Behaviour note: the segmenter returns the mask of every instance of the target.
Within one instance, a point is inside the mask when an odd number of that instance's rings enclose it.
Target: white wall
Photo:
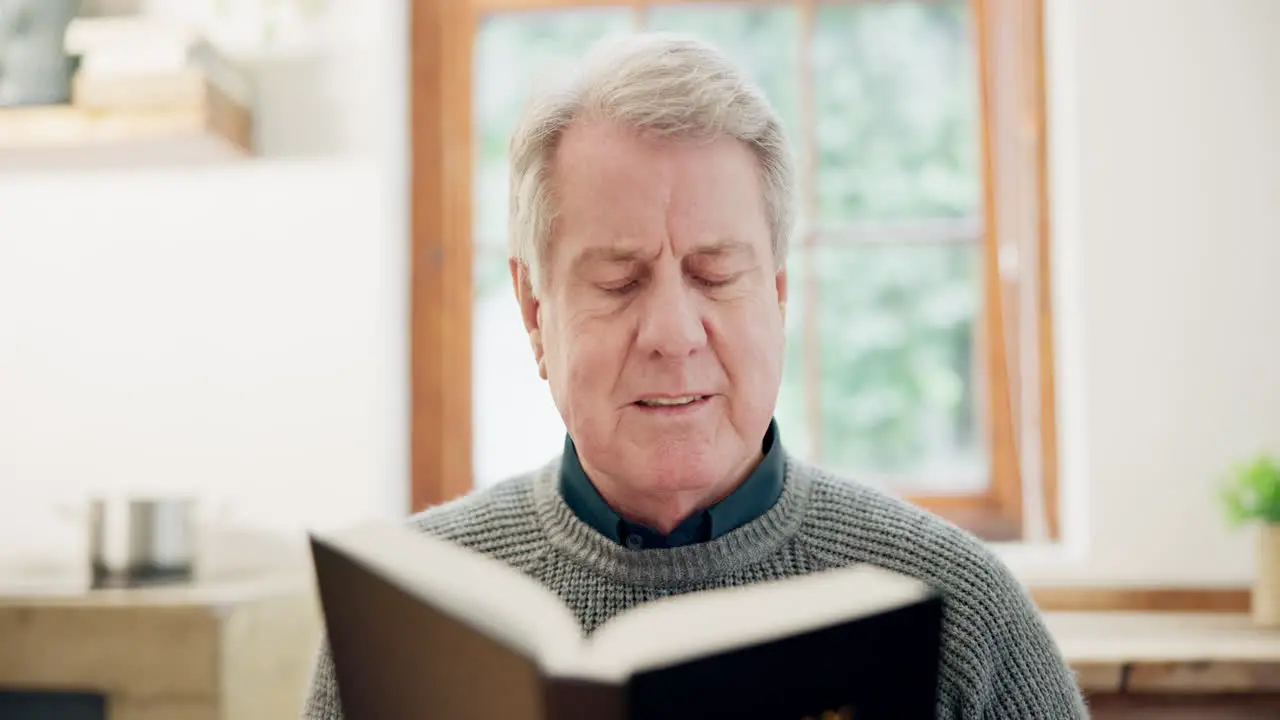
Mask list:
[[[1270,0],[1058,0],[1050,3],[1056,222],[1065,476],[1072,558],[1053,563],[1019,562],[1028,578],[1087,582],[1227,584],[1251,579],[1252,533],[1228,529],[1213,493],[1227,466],[1259,450],[1280,450],[1280,152],[1280,4]]]
[[[0,175],[0,565],[67,565],[82,559],[83,526],[60,516],[54,506],[92,492],[131,490],[190,490],[228,509],[232,527],[223,544],[241,541],[259,558],[275,548],[260,532],[285,532],[298,539],[300,529],[402,513],[407,505],[406,162],[404,3],[339,3],[341,33],[320,54],[266,67],[258,138],[268,158],[213,167]]]

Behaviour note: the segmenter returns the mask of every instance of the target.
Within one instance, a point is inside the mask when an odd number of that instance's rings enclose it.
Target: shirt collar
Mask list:
[[[664,535],[642,525],[628,521],[610,507],[590,480],[582,466],[571,437],[566,433],[561,466],[560,485],[562,494],[567,504],[580,519],[610,539],[634,549],[661,547],[675,547],[715,539],[755,519],[772,507],[782,493],[786,464],[775,419],[770,424],[762,442],[763,459],[744,481],[731,494],[712,506],[689,517],[669,534]]]

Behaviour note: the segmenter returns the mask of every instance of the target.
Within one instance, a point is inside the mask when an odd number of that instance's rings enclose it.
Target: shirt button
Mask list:
[[[637,534],[629,534],[626,538],[625,542],[628,548],[635,550],[641,549],[644,543],[642,537]]]

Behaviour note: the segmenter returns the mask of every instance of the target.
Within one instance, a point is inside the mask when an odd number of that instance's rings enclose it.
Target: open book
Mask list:
[[[376,523],[311,537],[314,569],[346,720],[416,718],[459,720],[670,720],[755,717],[764,720],[913,720],[934,717],[943,600],[922,582],[866,565],[763,583],[677,595],[643,604],[611,618],[587,638],[574,615],[551,590],[502,562],[394,523]]]

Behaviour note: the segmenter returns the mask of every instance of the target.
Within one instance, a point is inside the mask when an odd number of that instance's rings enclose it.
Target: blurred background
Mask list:
[[[1230,526],[1218,491],[1238,466],[1280,449],[1280,283],[1280,4],[1269,0],[911,0],[716,2],[225,0],[0,0],[0,584],[77,586],[86,577],[93,498],[195,497],[201,573],[238,575],[281,566],[306,574],[305,530],[402,515],[537,466],[558,453],[564,428],[532,360],[506,275],[506,141],[526,91],[601,39],[647,29],[689,31],[721,45],[759,81],[782,115],[799,160],[802,215],[790,256],[789,352],[779,411],[784,442],[793,453],[905,496],[977,532],[1034,587],[1165,589],[1238,609],[1261,574],[1257,535]]]
[[[296,539],[303,528],[407,513],[407,126],[407,9],[402,2],[4,2],[0,6],[6,84],[17,84],[20,24],[54,23],[60,6],[80,9],[66,37],[90,48],[75,74],[81,106],[72,104],[66,79],[45,85],[67,105],[9,102],[0,119],[0,398],[0,566],[80,567],[88,526],[81,506],[92,496],[192,495],[201,501],[200,519],[212,531],[249,538],[244,561],[258,561],[274,536]]]
[[[721,45],[759,81],[783,116],[800,165],[801,220],[788,262],[793,280],[786,376],[778,410],[788,447],[798,455],[915,499],[999,540],[1093,550],[1053,572],[1126,580],[1234,583],[1249,573],[1248,541],[1225,528],[1213,494],[1223,472],[1276,443],[1280,378],[1271,363],[1276,219],[1267,207],[1277,188],[1275,5],[1260,1],[1099,5],[954,0],[808,3],[549,4],[534,11],[496,0],[450,21],[473,35],[420,53],[418,80],[410,80],[411,28],[407,3],[339,0],[4,0],[0,144],[0,565],[56,564],[77,557],[82,539],[57,507],[103,493],[189,492],[219,508],[219,519],[288,535],[372,516],[395,516],[538,465],[557,453],[564,427],[531,360],[506,275],[506,140],[526,91],[601,39],[648,28],[691,32]],[[444,417],[441,402],[413,403],[414,339],[426,313],[453,313],[470,343],[418,333],[428,351],[469,367],[453,422],[420,426],[442,449],[466,455],[459,478],[412,476],[411,417]],[[416,299],[411,266],[416,246],[459,247],[467,254],[439,272],[472,302],[464,309]],[[466,160],[434,168],[440,183],[412,185],[413,116],[421,139]],[[464,203],[464,238],[440,237],[441,194]],[[437,95],[425,83],[459,51],[469,65]],[[1131,548],[1130,530],[1165,550]]]

